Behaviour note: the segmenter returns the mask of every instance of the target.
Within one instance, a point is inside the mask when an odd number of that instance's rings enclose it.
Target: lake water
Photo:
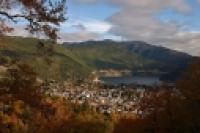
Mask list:
[[[159,78],[158,76],[136,76],[132,77],[103,77],[99,79],[105,84],[110,85],[115,85],[124,84],[131,85],[129,84],[141,85],[152,86],[156,85],[160,85],[162,83]]]

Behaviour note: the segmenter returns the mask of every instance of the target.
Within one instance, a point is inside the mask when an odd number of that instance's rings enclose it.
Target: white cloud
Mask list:
[[[11,36],[17,36],[26,37],[30,37],[42,39],[47,39],[48,38],[44,33],[38,32],[34,34],[32,34],[27,30],[26,29],[26,25],[24,24],[20,25],[11,26],[15,28],[14,29],[12,32],[8,33],[6,33],[6,35]]]
[[[7,35],[12,36],[17,36],[28,37],[32,37],[30,36],[34,37],[33,36],[31,33],[30,35],[30,31],[29,33],[26,29],[25,31],[25,26],[21,25],[17,25],[16,27],[15,25],[14,31],[13,31],[9,33],[7,33]]]
[[[112,27],[111,24],[110,24],[106,22],[96,21],[92,21],[94,22],[83,22],[83,24],[85,27],[87,31],[97,33],[104,33],[108,32],[111,28]]]
[[[78,30],[79,31],[83,31],[87,30],[85,26],[84,25],[79,23],[79,24],[72,25],[71,27],[72,27]]]
[[[96,33],[87,31],[83,25],[71,25],[74,27],[81,30],[73,32],[65,32],[59,33],[59,36],[61,40],[58,41],[60,42],[78,42],[92,40],[100,40],[102,36],[101,35],[101,34]],[[26,30],[25,29],[25,25],[18,25],[16,26],[15,27],[15,28],[13,32],[6,34],[9,36],[14,36],[31,37],[36,37],[42,39],[46,38],[45,37],[45,36],[41,34],[36,36],[36,35],[31,34],[31,33]]]
[[[200,44],[199,46],[200,38],[200,33],[191,31],[185,31],[183,27],[173,22],[164,23],[155,18],[154,15],[165,9],[171,9],[185,15],[188,15],[192,9],[189,5],[186,0],[129,0],[102,0],[101,2],[118,6],[120,9],[120,11],[114,14],[106,20],[111,23],[112,27],[109,32],[115,35],[120,36],[125,39],[130,40],[136,40],[145,41],[152,44],[157,45],[161,45],[170,48],[187,52],[193,55],[200,55]],[[95,0],[75,0],[81,2],[96,3],[101,1]]]
[[[112,4],[117,5],[121,7],[126,7],[134,9],[142,9],[140,8],[146,9],[150,11],[151,10],[153,11],[165,8],[173,8],[179,11],[183,11],[184,12],[190,10],[190,8],[186,2],[185,0],[138,0],[140,1],[136,0],[100,0],[75,0],[76,2],[85,3],[94,3],[92,4],[100,3],[100,2]]]
[[[109,34],[129,40],[136,40],[145,41],[152,44],[156,45],[160,45],[182,51],[187,52],[193,55],[200,55],[200,32],[196,31],[187,31],[183,30],[182,26],[180,26],[173,22],[164,23],[156,19],[154,15],[158,13],[164,9],[171,9],[180,13],[185,14],[189,13],[192,9],[185,0],[73,0],[80,3],[89,3],[91,4],[104,3],[119,7],[119,11],[114,14],[104,21],[93,20],[89,19],[79,19],[68,22],[61,26],[67,31],[62,31],[61,38],[65,41],[84,41],[93,39],[97,40],[102,38],[105,34]],[[20,29],[15,34],[20,35],[27,36],[27,32],[23,32],[25,31]],[[196,0],[199,2],[200,4],[200,0]]]
[[[86,19],[84,20],[77,20],[69,22],[66,22],[66,23],[62,25],[62,28],[66,29],[70,29],[74,31],[72,32],[77,31],[85,31],[101,34],[108,32],[112,27],[113,26],[109,23],[108,22],[95,20]]]
[[[62,42],[78,42],[92,40],[98,40],[102,37],[98,34],[97,34],[85,31],[80,32],[68,33],[60,33],[60,35],[59,35],[61,39]]]
[[[59,35],[61,39],[60,41],[65,42],[77,42],[91,40],[98,40],[103,39],[104,35],[105,34],[110,30],[112,26],[108,22],[102,21],[93,20],[89,19],[85,19],[83,20],[74,20],[69,22],[62,25],[62,29],[68,29],[66,30],[62,30],[62,31]]]

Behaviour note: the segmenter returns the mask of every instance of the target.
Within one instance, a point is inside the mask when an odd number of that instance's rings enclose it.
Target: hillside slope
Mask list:
[[[115,42],[110,40],[98,41],[90,41],[78,43],[64,43],[64,45],[54,45],[54,51],[53,55],[49,58],[53,61],[51,65],[48,64],[43,57],[38,54],[36,46],[38,42],[37,40],[32,38],[10,37],[0,37],[0,55],[9,59],[15,59],[21,62],[27,63],[31,65],[39,75],[42,79],[50,79],[63,80],[70,79],[74,77],[84,77],[88,74],[94,70],[109,69],[115,69],[119,70],[126,69],[132,70],[134,73],[141,72],[158,72],[172,73],[175,75],[183,71],[186,67],[192,57],[184,53],[179,52],[162,47],[158,47],[141,42]]]
[[[96,68],[96,69],[109,68],[126,69],[124,68],[130,69],[136,72],[137,71],[153,71],[170,72],[175,71],[182,70],[186,67],[188,63],[192,58],[190,55],[172,50],[163,47],[159,47],[155,46],[142,42],[135,41],[129,42],[115,42],[110,40],[106,40],[104,41],[91,41],[79,43],[65,43],[65,47],[72,51],[74,53],[86,63]]]
[[[11,37],[1,37],[0,40],[0,55],[9,59],[13,59],[20,60],[20,62],[26,63],[31,65],[39,75],[42,79],[48,79],[65,80],[71,78],[76,75],[78,76],[87,74],[89,72],[90,68],[77,58],[69,51],[61,46],[57,45],[54,46],[55,51],[53,55],[54,56],[49,57],[52,62],[51,64],[48,64],[45,60],[43,56],[41,56],[37,53],[37,49],[36,47],[37,43],[38,43],[36,39],[31,38]]]

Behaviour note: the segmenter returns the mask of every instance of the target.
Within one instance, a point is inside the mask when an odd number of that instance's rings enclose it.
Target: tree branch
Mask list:
[[[31,19],[27,16],[18,14],[13,15],[9,14],[8,13],[4,11],[0,11],[0,15],[2,15],[6,17],[12,21],[16,23],[17,21],[16,22],[15,18],[23,18],[29,20]]]

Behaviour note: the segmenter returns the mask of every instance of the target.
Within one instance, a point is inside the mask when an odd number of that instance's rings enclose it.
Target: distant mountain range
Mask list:
[[[0,56],[3,56],[7,58],[19,58],[21,61],[32,65],[42,78],[48,79],[49,78],[60,80],[65,80],[74,75],[79,76],[83,76],[95,70],[110,69],[121,70],[128,69],[136,73],[140,72],[147,73],[164,73],[168,74],[164,77],[171,77],[175,78],[185,69],[193,57],[187,54],[169,49],[148,44],[144,42],[137,41],[121,42],[116,42],[111,40],[97,41],[91,41],[76,43],[63,43],[63,45],[55,45],[55,51],[52,57],[53,64],[50,66],[44,62],[43,58],[38,55],[36,51],[36,47],[37,43],[36,39],[31,38],[11,37],[0,37]],[[169,76],[171,73],[174,76]]]
[[[158,46],[151,45],[144,42],[138,41],[121,42],[117,42],[110,40],[105,40],[103,41],[91,41],[76,43],[64,43],[64,46],[75,54],[88,65],[96,69],[128,69],[133,71],[133,73],[143,72],[144,73],[166,73],[164,77],[166,78],[175,79],[180,75],[182,71],[184,71],[190,61],[193,57],[185,53],[173,50]]]

